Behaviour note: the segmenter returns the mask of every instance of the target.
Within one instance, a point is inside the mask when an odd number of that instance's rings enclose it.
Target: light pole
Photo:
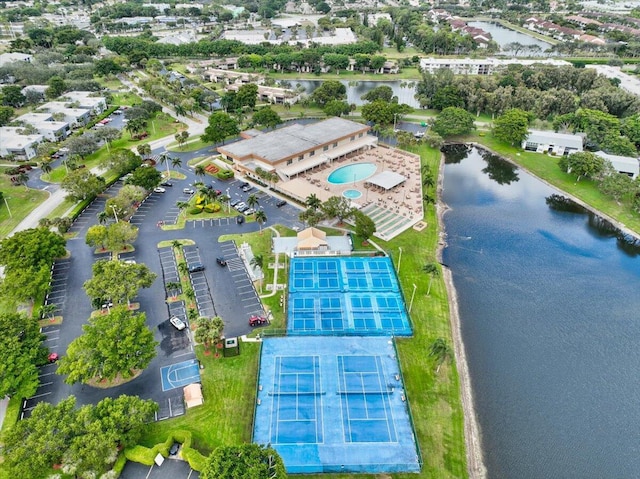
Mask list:
[[[116,223],[118,222],[118,218],[115,206],[114,205],[110,205],[111,209],[112,208],[114,215]]]
[[[400,271],[400,270],[402,255],[403,250],[402,247],[399,247],[399,256],[397,270],[398,275]]]
[[[4,202],[6,206],[10,216],[11,219],[12,217],[12,213],[9,207],[6,196],[3,196]]]
[[[230,195],[229,188],[226,189],[227,200],[228,210],[228,214],[230,214]]]
[[[409,307],[408,312],[411,313],[413,303],[417,287],[417,286],[414,282],[413,286],[413,290],[411,298]]]
[[[396,126],[397,118],[398,113],[394,113],[394,126],[393,124],[394,128],[393,127],[395,133],[397,130]]]

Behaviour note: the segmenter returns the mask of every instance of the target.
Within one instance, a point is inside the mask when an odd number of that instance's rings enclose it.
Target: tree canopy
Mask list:
[[[147,190],[151,190],[159,184],[162,180],[162,174],[156,169],[145,165],[137,168],[133,171],[132,175],[127,182],[129,184],[142,187]]]
[[[124,378],[129,378],[138,370],[146,368],[156,354],[155,349],[157,344],[154,339],[153,334],[145,324],[146,317],[144,313],[136,313],[129,311],[127,307],[120,306],[112,309],[106,314],[90,318],[88,324],[83,326],[83,334],[72,341],[67,350],[67,354],[62,357],[59,362],[58,374],[67,375],[65,382],[72,384],[78,382],[85,383],[90,380],[114,380],[119,374]]]
[[[311,95],[311,100],[322,108],[331,100],[346,100],[346,87],[339,80],[326,80],[319,87],[315,89]]]
[[[105,189],[105,182],[104,178],[95,175],[89,170],[84,168],[71,171],[63,180],[60,186],[69,194],[66,196],[74,201],[81,201],[94,198]]]
[[[358,210],[354,211],[355,225],[354,231],[357,235],[363,238],[364,241],[367,241],[376,231],[376,227],[374,221],[370,217]]]
[[[116,260],[101,260],[93,263],[93,277],[84,283],[84,288],[90,298],[97,299],[109,299],[115,304],[121,304],[128,303],[137,295],[140,288],[147,288],[151,286],[155,280],[157,275],[149,270],[147,266],[143,264],[131,264]]]
[[[236,446],[222,446],[216,449],[209,457],[201,475],[202,479],[283,479],[287,477],[284,464],[277,451],[270,447],[253,444],[244,444]]]
[[[44,402],[39,403],[33,410],[30,417],[20,420],[7,430],[4,436],[4,467],[13,479],[37,479],[48,476],[49,472],[54,464],[60,464],[71,473],[80,476],[92,472],[95,478],[110,468],[117,456],[118,446],[125,447],[133,446],[138,442],[144,425],[151,420],[159,407],[152,401],[124,395],[117,398],[105,398],[96,405],[89,405],[76,409],[75,397],[71,396],[54,405]]]
[[[530,114],[523,110],[515,108],[509,110],[499,117],[494,121],[493,134],[495,138],[511,145],[519,145],[527,137],[530,118]]]
[[[579,181],[580,177],[594,178],[603,172],[605,164],[603,159],[593,153],[585,151],[586,152],[577,152],[568,156],[566,160],[567,172],[576,175]]]
[[[443,137],[462,135],[470,133],[474,127],[474,121],[473,116],[462,108],[454,107],[449,107],[442,110],[437,116],[431,129]]]
[[[0,349],[2,353],[0,357],[0,397],[10,396],[29,397],[35,393],[39,383],[38,377],[39,373],[37,366],[46,360],[47,350],[41,345],[45,336],[40,333],[38,325],[36,321],[23,315],[15,313],[5,313],[0,315]]]
[[[252,123],[255,125],[263,126],[267,128],[273,128],[283,122],[279,115],[269,106],[266,106],[261,108],[253,114]]]
[[[208,125],[205,129],[204,133],[201,137],[202,141],[217,143],[224,140],[228,137],[239,133],[238,123],[229,115],[223,112],[215,112],[208,118]]]

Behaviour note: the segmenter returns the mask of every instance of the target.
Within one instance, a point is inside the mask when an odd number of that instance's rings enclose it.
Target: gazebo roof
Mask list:
[[[375,175],[367,180],[366,183],[375,185],[384,188],[386,191],[406,181],[406,177],[401,174],[386,170]]]
[[[201,384],[197,383],[193,383],[183,388],[185,402],[188,409],[189,408],[203,404],[204,401]]]
[[[310,227],[306,229],[301,231],[297,235],[298,240],[297,249],[316,249],[322,246],[328,246],[326,239],[326,233],[314,227]]]

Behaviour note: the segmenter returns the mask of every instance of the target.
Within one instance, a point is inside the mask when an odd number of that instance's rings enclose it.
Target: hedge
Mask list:
[[[150,466],[154,464],[154,460],[158,453],[165,457],[169,457],[169,450],[173,443],[177,442],[182,444],[181,455],[189,464],[193,470],[200,471],[204,468],[207,458],[198,451],[191,447],[192,439],[192,433],[185,430],[174,430],[163,443],[157,444],[150,449],[144,446],[138,445],[125,449],[124,453],[124,457],[128,460]]]
[[[222,180],[226,180],[231,179],[234,177],[234,172],[231,170],[220,170],[216,175],[217,178]]]
[[[198,207],[194,207],[189,210],[189,214],[193,215],[197,215],[201,213],[202,213],[202,208]]]

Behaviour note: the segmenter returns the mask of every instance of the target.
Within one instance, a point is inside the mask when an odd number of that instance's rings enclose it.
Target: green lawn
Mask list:
[[[11,184],[9,176],[5,175],[0,175],[0,190],[4,194],[5,204],[4,200],[0,202],[0,238],[6,237],[26,216],[50,195],[46,192],[38,190],[29,189],[24,186],[15,186]],[[10,215],[6,203],[9,205]]]
[[[198,138],[193,137],[186,143],[180,146],[177,142],[169,144],[166,149],[169,151],[178,152],[190,152],[198,150],[207,147],[212,147],[214,143],[208,142],[204,142]]]

